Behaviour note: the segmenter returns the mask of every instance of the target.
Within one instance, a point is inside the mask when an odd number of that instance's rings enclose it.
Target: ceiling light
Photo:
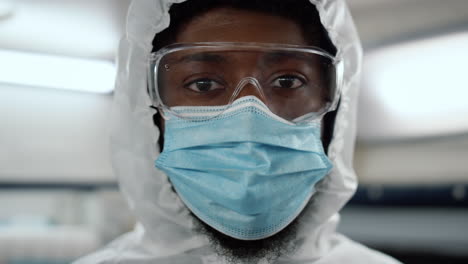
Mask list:
[[[415,41],[376,50],[366,55],[363,79],[364,83],[363,105],[361,111],[361,134],[373,137],[391,137],[428,136],[468,132],[468,87],[467,83],[468,41],[468,31],[434,38]]]
[[[37,87],[62,89],[100,93],[110,93],[113,89],[116,70],[114,64],[108,61],[65,57],[10,51],[4,50],[0,50],[0,83],[4,83]]]
[[[0,0],[0,19],[6,18],[13,14],[14,6],[12,1],[8,0]]]

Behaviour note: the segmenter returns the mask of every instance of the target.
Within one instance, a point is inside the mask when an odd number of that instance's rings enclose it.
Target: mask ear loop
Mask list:
[[[157,108],[159,113],[164,120],[170,120],[171,118],[169,114],[168,116],[165,112],[165,111],[164,107],[160,104]],[[167,111],[170,112],[170,111],[171,110]]]

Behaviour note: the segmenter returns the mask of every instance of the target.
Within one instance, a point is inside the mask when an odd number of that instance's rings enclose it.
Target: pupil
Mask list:
[[[211,87],[211,82],[209,81],[199,81],[201,82],[197,82],[197,88],[201,91],[206,92],[204,91],[209,91]]]
[[[279,82],[280,86],[284,88],[289,88],[293,86],[294,82],[295,81],[290,78],[282,78],[284,79],[280,79]]]

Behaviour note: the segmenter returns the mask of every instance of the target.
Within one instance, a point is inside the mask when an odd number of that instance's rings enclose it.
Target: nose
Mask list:
[[[234,100],[247,96],[254,96],[261,100],[264,103],[266,103],[266,98],[263,90],[258,80],[252,77],[246,77],[240,81],[235,91],[234,98]]]

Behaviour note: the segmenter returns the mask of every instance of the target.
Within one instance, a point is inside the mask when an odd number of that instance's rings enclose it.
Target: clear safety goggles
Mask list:
[[[149,92],[154,106],[160,108],[163,113],[168,113],[184,118],[182,111],[177,110],[188,107],[198,107],[215,106],[217,113],[208,116],[204,119],[213,118],[227,110],[235,100],[244,96],[255,96],[263,102],[271,112],[284,119],[293,123],[313,121],[323,116],[326,112],[333,111],[336,107],[340,94],[343,72],[342,61],[317,47],[305,47],[289,45],[246,43],[192,43],[190,44],[174,44],[166,47],[152,54],[149,65]]]

